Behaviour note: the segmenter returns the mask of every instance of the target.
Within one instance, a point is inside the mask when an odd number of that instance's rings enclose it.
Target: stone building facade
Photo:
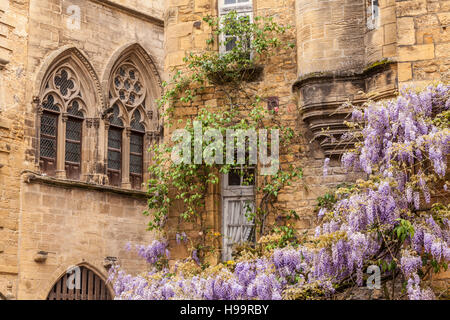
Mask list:
[[[298,44],[295,52],[281,50],[265,65],[260,79],[251,84],[270,98],[276,97],[282,121],[303,135],[291,146],[291,152],[281,156],[282,165],[295,164],[303,168],[305,177],[298,185],[286,187],[279,196],[279,205],[285,209],[295,209],[300,215],[299,230],[314,227],[316,199],[331,186],[355,178],[345,174],[339,165],[339,157],[345,146],[335,143],[345,130],[343,123],[347,111],[338,109],[343,102],[362,103],[368,99],[391,98],[402,85],[412,83],[422,85],[436,80],[449,81],[449,52],[450,1],[438,0],[239,0],[0,0],[0,298],[17,299],[46,299],[72,266],[79,266],[95,274],[94,283],[106,280],[108,266],[117,259],[130,273],[143,268],[142,261],[126,251],[124,246],[149,242],[153,235],[145,230],[147,219],[142,213],[146,206],[146,193],[140,184],[148,178],[145,168],[152,159],[146,148],[171,134],[163,126],[154,101],[161,93],[161,82],[168,77],[174,68],[183,68],[186,52],[204,50],[210,30],[201,19],[207,15],[218,15],[234,8],[253,15],[273,16],[280,23],[293,25],[286,36]],[[226,185],[210,187],[207,209],[208,223],[212,229],[222,233]],[[212,89],[195,108],[181,108],[176,111],[182,119],[195,115],[201,105],[216,105],[221,102]],[[324,157],[331,157],[331,168],[327,177],[321,176]],[[174,258],[187,254],[187,248],[176,246]],[[194,237],[198,231],[195,225],[190,225],[187,232]],[[329,129],[326,136],[321,129]],[[168,220],[175,219],[176,211]]]

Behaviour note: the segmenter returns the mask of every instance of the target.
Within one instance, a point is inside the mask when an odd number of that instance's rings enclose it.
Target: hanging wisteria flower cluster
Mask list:
[[[224,264],[199,272],[194,276],[185,275],[181,272],[170,272],[167,268],[134,277],[126,274],[117,267],[112,269],[111,278],[118,299],[283,299],[306,297],[298,292],[307,291],[322,297],[329,297],[343,286],[353,283],[362,286],[367,275],[366,271],[369,266],[376,265],[382,269],[382,278],[397,279],[406,284],[405,293],[410,299],[436,299],[432,290],[424,286],[421,280],[431,272],[446,269],[450,258],[450,214],[448,204],[435,203],[450,198],[446,188],[447,160],[450,150],[450,131],[448,123],[450,118],[450,86],[439,84],[418,92],[412,89],[404,89],[396,100],[371,103],[353,110],[351,127],[355,129],[346,139],[351,135],[358,141],[354,149],[341,157],[344,168],[368,174],[368,179],[357,181],[351,190],[336,192],[338,200],[332,208],[320,208],[319,213],[320,224],[316,229],[315,234],[300,245],[276,249],[259,257],[239,261],[232,267]],[[149,263],[156,264],[166,250],[165,242],[156,241],[149,247],[140,247],[140,253]],[[324,175],[328,170],[329,160],[325,160]]]

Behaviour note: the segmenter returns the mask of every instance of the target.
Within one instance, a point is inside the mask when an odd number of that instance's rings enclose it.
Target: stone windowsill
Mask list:
[[[148,194],[147,192],[104,185],[102,185],[80,181],[65,179],[63,179],[47,176],[42,175],[36,172],[25,170],[22,174],[26,183],[33,183],[33,182],[50,185],[63,187],[70,188],[75,188],[91,190],[102,192],[107,192],[138,198],[148,198]]]

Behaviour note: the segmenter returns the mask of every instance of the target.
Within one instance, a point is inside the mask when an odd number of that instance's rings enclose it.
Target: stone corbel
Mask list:
[[[110,122],[107,120],[105,120],[104,123],[105,131],[108,131],[110,126]]]
[[[146,134],[147,142],[150,142],[154,140],[159,137],[159,131],[147,131]]]
[[[87,128],[91,128],[93,124],[93,120],[92,118],[88,118],[87,120],[86,118],[86,126]]]
[[[106,270],[108,270],[115,265],[116,265],[117,261],[118,261],[117,257],[113,257],[107,256],[109,257],[105,257],[103,265]]]
[[[100,125],[100,119],[98,118],[94,118],[93,121],[94,128],[98,129]]]
[[[0,58],[0,70],[3,70],[9,62],[10,61],[2,58]]]
[[[100,120],[99,118],[87,118],[86,121],[86,125],[88,128],[95,127],[93,128],[97,129],[99,128]]]
[[[45,263],[48,257],[48,252],[42,251],[40,251],[35,254],[34,258],[33,258],[36,263]]]
[[[39,97],[37,96],[33,96],[32,100],[32,104],[34,108],[35,111],[40,115],[42,115],[43,109],[41,105],[41,101]]]
[[[349,101],[354,105],[361,105],[370,99],[374,101],[394,97],[397,89],[397,66],[395,62],[389,61],[384,61],[366,68],[358,73],[335,72],[325,73],[315,73],[303,76],[296,81],[293,87],[299,98],[299,104],[302,110],[302,120],[307,124],[313,135],[312,141],[317,141],[320,145],[326,156],[339,156],[354,146],[354,141],[344,140],[345,134],[349,130],[345,123],[348,119],[351,110],[344,105]]]

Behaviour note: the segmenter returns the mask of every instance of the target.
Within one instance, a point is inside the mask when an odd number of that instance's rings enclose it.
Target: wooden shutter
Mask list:
[[[112,298],[110,293],[104,281],[93,271],[81,265],[79,275],[80,277],[79,282],[80,286],[69,289],[67,282],[69,276],[66,274],[59,279],[55,284],[48,295],[47,300],[111,300]]]
[[[240,243],[247,242],[251,243],[254,242],[254,222],[248,220],[247,214],[248,210],[253,211],[254,209],[254,197],[227,197],[223,199],[224,220],[223,231],[224,236],[223,243],[223,260],[230,260],[232,257],[232,245]]]

